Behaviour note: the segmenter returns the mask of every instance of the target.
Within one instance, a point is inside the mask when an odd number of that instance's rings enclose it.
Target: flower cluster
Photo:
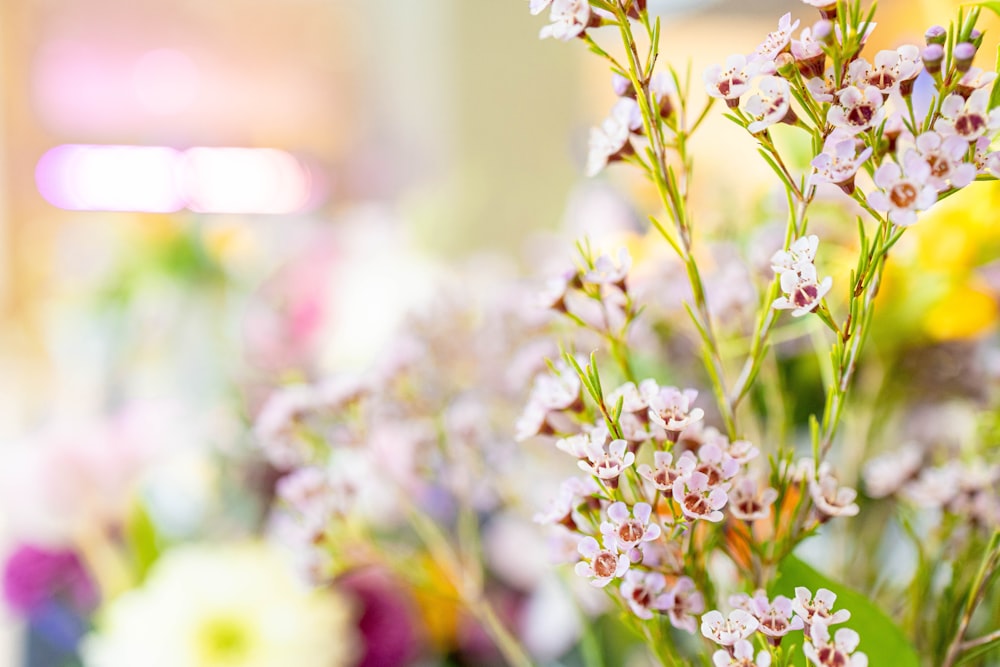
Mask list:
[[[818,667],[839,666],[862,667],[868,664],[864,653],[854,653],[860,641],[858,634],[850,629],[837,630],[834,643],[830,643],[829,626],[849,621],[850,612],[843,609],[833,612],[836,595],[827,589],[820,588],[814,597],[806,587],[796,587],[794,600],[780,594],[770,600],[764,590],[756,590],[753,595],[739,594],[730,597],[729,602],[735,608],[726,617],[720,610],[712,610],[701,617],[701,633],[707,638],[724,648],[713,653],[713,661],[716,666],[738,665],[744,667],[769,667],[772,655],[767,651],[761,651],[754,661],[752,638],[758,631],[769,645],[779,646],[785,636],[794,631],[803,631],[807,640],[804,646],[805,655]]]
[[[832,286],[832,277],[826,277],[820,282],[817,278],[817,273],[814,261],[819,240],[815,234],[797,239],[787,250],[777,251],[771,260],[774,273],[780,276],[781,289],[785,294],[773,302],[773,307],[777,309],[793,309],[792,315],[798,317],[815,310]]]

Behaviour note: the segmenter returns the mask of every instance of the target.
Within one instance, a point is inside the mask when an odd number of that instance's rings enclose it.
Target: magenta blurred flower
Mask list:
[[[4,565],[3,578],[3,588],[4,598],[8,606],[17,613],[26,617],[31,617],[49,602],[58,601],[65,603],[76,611],[85,612],[92,610],[97,605],[98,597],[96,589],[76,554],[72,551],[64,549],[52,549],[31,545],[20,545],[9,557]]]

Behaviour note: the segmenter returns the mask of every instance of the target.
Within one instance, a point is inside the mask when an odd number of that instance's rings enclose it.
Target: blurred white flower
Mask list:
[[[83,640],[82,653],[86,667],[269,667],[285,664],[301,667],[332,667],[351,664],[358,649],[349,604],[329,591],[322,593],[309,591],[277,553],[269,547],[258,544],[180,546],[161,557],[142,586],[111,601],[99,617],[97,630]]]

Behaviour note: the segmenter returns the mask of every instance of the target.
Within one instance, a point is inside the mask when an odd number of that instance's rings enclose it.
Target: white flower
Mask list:
[[[818,247],[819,239],[817,235],[810,235],[796,239],[791,243],[788,250],[779,250],[771,257],[771,268],[777,275],[787,271],[797,272],[802,265],[813,264]]]
[[[777,498],[779,493],[774,489],[767,486],[759,490],[755,481],[747,476],[738,481],[729,493],[729,502],[730,512],[735,518],[747,521],[766,519],[770,513],[770,508]]]
[[[529,10],[532,15],[538,15],[548,7],[552,4],[552,0],[530,0],[529,5]]]
[[[552,0],[550,15],[550,24],[543,27],[540,32],[539,37],[544,38],[552,37],[564,41],[568,41],[580,35],[585,29],[590,21],[591,13],[588,0]]]
[[[591,477],[583,478],[572,477],[565,480],[560,485],[558,494],[546,511],[537,513],[533,519],[536,523],[545,524],[563,524],[570,528],[575,527],[575,521],[572,514],[580,504],[600,491],[598,484]]]
[[[836,127],[843,128],[854,135],[878,125],[884,117],[885,111],[883,93],[876,87],[871,85],[857,86],[851,85],[837,92],[837,103],[830,108],[827,115],[827,122]]]
[[[292,509],[302,523],[304,529],[310,536],[319,537],[325,532],[331,519],[338,514],[342,514],[349,510],[350,499],[337,492],[327,472],[320,468],[310,466],[295,470],[279,480],[276,486],[276,495]]]
[[[832,611],[837,596],[833,592],[823,588],[818,589],[814,598],[808,588],[803,587],[795,587],[795,598],[792,602],[792,610],[803,620],[807,631],[814,624],[822,624],[826,626],[842,623],[850,619],[851,614],[848,610],[842,609],[836,612]]]
[[[654,451],[654,461],[655,469],[644,463],[639,465],[637,469],[638,474],[653,483],[656,488],[661,491],[668,491],[672,492],[673,484],[682,474],[677,468],[670,465],[672,461],[672,453],[660,451]]]
[[[693,634],[697,627],[696,615],[704,612],[704,600],[702,594],[697,590],[693,581],[688,577],[684,576],[679,578],[672,589],[667,594],[663,608],[667,611],[671,624],[678,629],[683,629]]]
[[[272,548],[256,544],[220,545],[201,544],[174,548],[159,559],[142,585],[112,600],[102,613],[95,633],[85,638],[81,651],[87,667],[266,667],[285,664],[306,667],[331,667],[354,664],[358,646],[348,604],[330,591],[311,592]]]
[[[720,649],[713,654],[713,666],[718,667],[771,667],[771,655],[766,649],[759,652],[755,662],[753,651],[753,645],[748,641],[744,639],[736,642],[732,647],[733,651],[731,656],[728,651]]]
[[[604,537],[605,544],[614,546],[620,551],[627,554],[638,547],[643,543],[657,539],[661,533],[660,527],[654,523],[650,523],[652,508],[647,502],[639,502],[634,505],[631,512],[625,502],[619,501],[610,505],[607,510],[609,521],[601,523],[601,532]],[[641,559],[641,551],[635,554],[638,558],[632,557],[633,563]]]
[[[790,90],[788,82],[783,78],[775,76],[763,77],[758,85],[759,92],[750,97],[745,103],[744,110],[755,120],[748,125],[748,131],[754,134],[761,132],[772,125],[794,117],[790,104]]]
[[[662,387],[655,393],[646,395],[646,399],[649,406],[649,417],[651,421],[667,431],[678,432],[703,418],[705,412],[699,408],[693,408],[692,405],[697,396],[698,392],[693,389],[680,390],[675,387]]]
[[[953,188],[958,189],[964,187],[973,181],[976,175],[976,165],[964,161],[969,146],[965,139],[956,135],[950,135],[944,138],[936,132],[925,132],[915,139],[915,153],[928,164],[929,172],[926,182],[940,192]]]
[[[832,278],[828,276],[822,282],[818,282],[815,266],[812,264],[802,265],[798,272],[788,271],[781,273],[780,283],[784,296],[780,297],[773,302],[772,306],[777,309],[793,309],[792,313],[793,317],[799,317],[807,314],[815,309],[832,287]]]
[[[600,255],[594,262],[594,268],[586,272],[582,277],[585,282],[593,284],[623,285],[632,264],[632,259],[627,249],[623,247],[619,249],[617,263],[607,254]]]
[[[991,142],[990,138],[984,136],[977,139],[975,146],[974,161],[978,175],[991,175],[995,178],[1000,179],[1000,152],[994,151],[990,151]]]
[[[819,667],[867,667],[868,663],[867,656],[863,653],[854,653],[860,641],[859,633],[846,628],[839,629],[836,633],[834,642],[830,644],[830,635],[826,624],[818,622],[812,625],[809,635],[811,640],[803,645],[803,652],[812,663]]]
[[[868,461],[864,466],[862,473],[865,483],[865,488],[868,496],[872,498],[883,498],[896,492],[909,480],[919,472],[923,461],[923,456],[921,450],[913,444],[907,444],[897,450],[883,454]]]
[[[860,57],[851,63],[848,70],[848,77],[857,86],[873,85],[886,94],[892,92],[899,91],[903,82],[912,82],[922,69],[922,62],[919,57],[919,49],[912,45],[905,45],[894,51],[890,50],[884,50],[877,53],[873,65]]]
[[[818,479],[810,479],[809,485],[810,493],[816,509],[822,518],[826,518],[842,516],[856,516],[860,510],[854,501],[857,495],[857,491],[849,487],[839,487],[837,479],[831,474],[821,472]]]
[[[872,147],[866,147],[858,153],[858,141],[851,133],[841,128],[835,128],[824,142],[823,151],[811,161],[811,165],[816,170],[810,177],[810,184],[829,183],[843,187],[848,193],[853,192],[853,183],[856,173],[872,154]]]
[[[758,629],[759,623],[756,618],[744,610],[737,609],[730,612],[728,618],[724,617],[722,613],[716,610],[710,611],[702,616],[701,631],[705,637],[723,646],[732,646],[740,640],[744,640]]]
[[[653,611],[665,610],[671,598],[665,593],[666,583],[664,575],[658,572],[644,572],[636,570],[630,570],[625,573],[624,580],[620,588],[620,592],[634,613],[639,617],[647,620],[653,618]]]
[[[941,115],[935,123],[934,129],[944,135],[956,135],[964,139],[968,142],[973,142],[990,131],[1000,128],[1000,108],[989,110],[990,89],[985,88],[974,91],[967,100],[958,94],[952,94],[945,98],[941,108]]]
[[[809,79],[806,83],[807,89],[816,101],[821,103],[832,102],[838,90],[834,73],[832,67],[828,67],[822,76],[817,76]]]
[[[895,162],[887,160],[874,173],[874,183],[880,189],[867,194],[868,203],[874,210],[888,213],[889,220],[900,226],[909,226],[917,221],[917,212],[930,208],[937,200],[937,190],[929,182],[931,167],[913,151],[905,154],[902,168]]]
[[[967,95],[978,89],[992,86],[997,77],[997,73],[993,71],[986,71],[977,67],[971,67],[962,77],[958,84],[959,88]]]
[[[607,399],[608,404],[612,406],[617,405],[618,400],[622,400],[622,414],[641,412],[647,410],[648,406],[645,400],[633,382],[626,382],[608,394]]]
[[[750,56],[750,60],[766,60],[773,61],[777,55],[787,47],[794,31],[798,28],[800,21],[796,20],[792,22],[790,13],[787,13],[779,19],[778,29],[768,34],[760,45],[758,45]]]
[[[761,71],[762,61],[749,61],[743,54],[735,54],[728,57],[724,65],[712,65],[704,71],[703,76],[707,94],[712,97],[725,100],[730,109],[738,106],[739,98],[750,89],[751,80]]]
[[[580,541],[577,548],[583,559],[575,565],[575,573],[579,576],[586,578],[591,578],[591,584],[596,587],[604,587],[614,579],[621,577],[628,571],[630,564],[628,557],[606,548],[602,549],[595,538],[587,536]]]
[[[774,639],[780,639],[791,631],[803,629],[804,623],[800,617],[793,616],[794,612],[791,600],[785,596],[779,595],[769,601],[764,591],[758,591],[749,602],[749,610],[760,622],[759,630],[765,635]]]
[[[720,510],[729,499],[724,488],[708,486],[708,476],[700,472],[693,472],[690,476],[678,478],[674,483],[672,496],[680,506],[684,515],[692,519],[703,519],[713,522],[720,522],[723,518],[723,514]]]
[[[633,133],[642,128],[642,120],[641,111],[635,99],[629,98],[620,98],[615,104],[609,116],[605,118],[600,127],[591,129],[587,166],[587,175],[592,177],[601,171],[612,159],[620,157],[632,149],[629,140]]]
[[[718,443],[710,441],[702,445],[697,452],[698,463],[693,469],[706,475],[710,486],[719,486],[725,489],[730,487],[728,481],[737,474],[740,468],[740,464],[727,454],[726,450]],[[685,474],[691,474],[683,454],[677,465]],[[690,450],[684,454],[690,456]]]
[[[587,460],[581,460],[577,462],[581,469],[609,482],[612,487],[616,486],[618,478],[622,471],[634,463],[635,457],[634,452],[626,452],[627,442],[622,439],[616,439],[606,446],[601,446],[593,442],[589,443],[586,448]]]

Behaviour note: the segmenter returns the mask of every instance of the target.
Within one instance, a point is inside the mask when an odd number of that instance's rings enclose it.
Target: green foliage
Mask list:
[[[804,586],[814,594],[820,588],[828,589],[837,595],[836,608],[848,609],[851,613],[850,621],[830,629],[832,636],[838,627],[849,627],[862,635],[859,650],[867,654],[870,665],[891,665],[895,667],[920,667],[921,663],[918,654],[897,625],[875,604],[864,595],[834,581],[823,575],[794,556],[788,556],[780,564],[777,577],[768,590],[770,597],[780,593],[794,599],[796,586]],[[792,664],[805,667],[808,663],[800,651],[796,656]],[[789,640],[798,642],[798,637],[790,636]]]

